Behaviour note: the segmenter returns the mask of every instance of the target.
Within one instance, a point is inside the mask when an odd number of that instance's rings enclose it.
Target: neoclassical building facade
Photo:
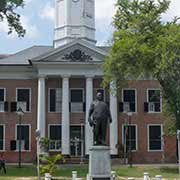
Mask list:
[[[68,158],[77,157],[87,157],[89,150],[93,143],[93,133],[91,128],[88,123],[88,113],[91,102],[93,101],[97,92],[102,92],[104,100],[109,106],[113,121],[108,130],[107,142],[110,146],[112,158],[123,158],[125,153],[131,149],[133,163],[145,163],[176,162],[177,158],[176,153],[176,137],[168,137],[164,136],[163,129],[164,118],[162,114],[162,105],[161,88],[157,81],[147,79],[135,81],[128,87],[123,88],[114,93],[111,93],[111,85],[106,89],[102,89],[102,80],[103,74],[102,65],[104,60],[108,55],[110,47],[96,46],[95,33],[95,4],[94,0],[56,0],[55,7],[56,11],[54,37],[54,46],[34,46],[7,57],[0,55],[0,152],[8,162],[16,163],[18,160],[19,142],[21,142],[22,158],[22,162],[33,163],[36,159],[37,146],[35,133],[36,129],[40,130],[41,137],[47,137],[50,141],[49,146],[49,150],[52,154],[60,152]],[[16,111],[20,106],[24,112],[24,116],[20,125]]]

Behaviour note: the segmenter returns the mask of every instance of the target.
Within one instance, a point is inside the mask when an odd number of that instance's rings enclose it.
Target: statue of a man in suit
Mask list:
[[[94,145],[106,145],[106,139],[107,125],[112,122],[111,114],[108,106],[104,101],[103,103],[103,98],[101,93],[99,91],[96,96],[96,100],[92,102],[89,112],[89,116],[88,120],[91,127],[93,127],[94,137]]]

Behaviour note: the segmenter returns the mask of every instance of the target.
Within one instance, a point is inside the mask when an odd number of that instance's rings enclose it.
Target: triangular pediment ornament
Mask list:
[[[98,63],[103,61],[106,56],[107,58],[108,52],[98,47],[92,45],[88,43],[81,40],[76,40],[78,41],[75,41],[52,50],[42,55],[36,57],[32,59],[30,59],[30,62],[33,64],[48,63],[67,63],[71,62],[74,63],[93,63],[98,62]]]
[[[88,62],[93,60],[93,58],[89,55],[79,49],[75,49],[75,50],[69,53],[64,55],[62,58],[62,59],[67,60],[74,62]]]

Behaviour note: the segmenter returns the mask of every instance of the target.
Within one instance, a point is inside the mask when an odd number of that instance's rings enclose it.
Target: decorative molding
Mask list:
[[[93,58],[89,55],[85,54],[85,53],[78,49],[75,49],[74,51],[68,54],[64,55],[62,59],[71,60],[69,61],[76,62],[88,62],[93,60]]]

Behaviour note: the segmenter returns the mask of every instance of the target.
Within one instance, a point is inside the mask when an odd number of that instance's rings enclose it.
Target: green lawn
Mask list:
[[[134,177],[136,178],[141,177],[142,179],[144,171],[145,172],[149,172],[149,173],[151,177],[156,177],[154,176],[160,174],[164,177],[162,178],[171,179],[177,179],[178,177],[178,168],[171,168],[165,167],[159,168],[143,166],[141,167],[135,167],[131,168],[123,166],[118,166],[120,167],[114,167],[113,170],[115,170],[120,180],[121,178],[119,177]],[[20,180],[22,179],[18,177],[25,177],[29,178],[26,180],[35,180],[36,172],[36,167],[34,166],[29,166],[23,167],[20,169],[14,166],[10,166],[8,167],[7,168],[7,174],[5,174],[2,172],[0,172],[0,180]],[[58,169],[54,175],[56,177],[64,177],[63,180],[70,178],[71,176],[72,171],[74,170],[78,172],[78,177],[86,177],[86,175],[88,171],[88,167],[87,165],[83,165],[81,166],[65,166],[58,168]]]
[[[127,167],[116,167],[118,168],[114,168],[114,169],[116,172],[118,176],[125,177],[137,177],[135,178],[141,177],[142,179],[144,171],[145,172],[148,172],[150,176],[151,177],[155,177],[155,175],[161,175],[164,177],[162,178],[171,179],[177,179],[178,177],[178,168],[173,168],[163,167],[159,168],[151,167],[135,167],[131,168]]]

